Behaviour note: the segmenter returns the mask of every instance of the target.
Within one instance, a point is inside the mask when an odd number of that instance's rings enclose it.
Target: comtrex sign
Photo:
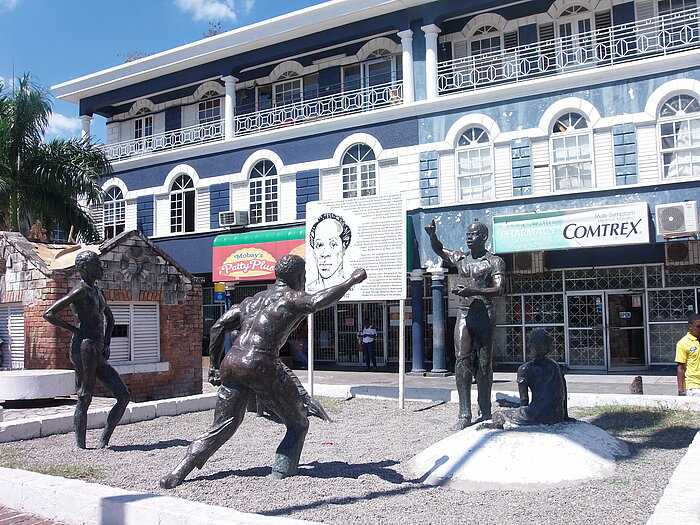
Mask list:
[[[617,245],[649,243],[650,237],[648,203],[632,203],[619,205],[571,210],[551,211],[508,216],[494,216],[494,252],[500,253]]]

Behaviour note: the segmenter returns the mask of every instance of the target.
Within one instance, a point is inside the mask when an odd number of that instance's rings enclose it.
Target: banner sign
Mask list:
[[[493,252],[498,253],[522,252],[591,247],[650,243],[649,215],[647,203],[632,203],[609,206],[570,210],[564,210],[494,217]]]
[[[407,262],[406,221],[406,204],[402,195],[385,195],[381,196],[369,196],[331,201],[317,201],[307,203],[306,223],[307,241],[307,275],[306,288],[308,292],[315,292],[341,282],[349,277],[356,268],[364,268],[368,276],[365,281],[353,287],[344,297],[343,301],[404,299],[406,295],[406,266]]]
[[[286,254],[295,254],[305,258],[305,227],[298,227],[281,230],[222,235],[217,236],[214,241],[212,279],[221,282],[275,279],[274,268],[279,257]]]
[[[225,303],[226,299],[226,292],[225,283],[216,282],[214,283],[213,298],[213,303]]]

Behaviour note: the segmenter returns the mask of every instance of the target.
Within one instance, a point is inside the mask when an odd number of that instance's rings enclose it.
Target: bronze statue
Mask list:
[[[273,287],[244,300],[230,309],[220,318],[212,329],[210,348],[213,363],[221,356],[224,331],[239,330],[232,346],[223,359],[219,375],[221,382],[212,428],[191,443],[183,459],[172,472],[161,479],[160,487],[172,488],[180,484],[195,467],[201,468],[211,455],[233,435],[242,421],[250,398],[254,394],[281,419],[287,428],[285,436],[277,449],[272,471],[272,476],[279,479],[296,474],[301,451],[308,428],[307,406],[297,384],[279,360],[280,349],[305,316],[330,306],[341,299],[352,286],[366,279],[366,272],[362,269],[355,270],[350,278],[340,284],[322,290],[312,295],[303,291],[305,280],[305,262],[300,256],[284,254],[275,265],[276,281]],[[215,371],[210,371],[210,377],[217,375]]]
[[[43,317],[49,322],[73,333],[70,351],[70,359],[75,368],[78,401],[75,409],[74,420],[77,447],[86,449],[87,411],[92,400],[96,378],[110,391],[117,401],[108,414],[107,422],[98,444],[98,448],[106,447],[116,426],[121,419],[130,399],[130,393],[116,370],[107,362],[110,352],[110,343],[114,322],[114,318],[101,290],[95,285],[95,281],[101,279],[104,273],[98,254],[90,251],[83,251],[76,256],[75,265],[81,277],[81,282],[65,297],[59,300],[46,311]],[[57,313],[69,306],[73,309],[78,326],[71,325],[60,318]]]
[[[549,333],[542,329],[534,329],[528,338],[528,349],[533,356],[532,360],[525,363],[518,368],[517,377],[521,407],[513,410],[499,410],[493,414],[493,427],[502,428],[509,422],[508,426],[553,424],[573,420],[568,416],[566,383],[562,370],[556,361],[545,356],[552,351],[552,339]],[[532,391],[532,400],[529,399],[528,389]]]
[[[446,249],[436,235],[435,220],[425,227],[430,239],[432,250],[451,266],[455,266],[462,281],[452,292],[460,297],[460,307],[454,335],[456,361],[455,366],[456,383],[459,399],[459,411],[456,429],[463,429],[471,424],[471,389],[472,379],[476,377],[478,392],[478,402],[481,421],[491,417],[492,360],[492,346],[495,328],[495,317],[492,297],[503,295],[505,280],[505,264],[502,259],[486,250],[485,245],[488,235],[488,228],[482,223],[475,221],[469,225],[466,235],[466,242],[470,252]]]

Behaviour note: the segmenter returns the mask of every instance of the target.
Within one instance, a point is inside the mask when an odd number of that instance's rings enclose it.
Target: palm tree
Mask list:
[[[5,89],[0,83],[0,225],[15,231],[26,233],[33,221],[40,220],[47,230],[58,227],[67,232],[72,226],[74,232],[87,240],[92,240],[100,236],[87,208],[102,203],[102,192],[99,182],[102,177],[111,172],[111,166],[106,156],[99,146],[88,138],[55,139],[45,143],[43,138],[51,113],[51,105],[48,92],[32,83],[27,73],[16,82],[13,90]]]

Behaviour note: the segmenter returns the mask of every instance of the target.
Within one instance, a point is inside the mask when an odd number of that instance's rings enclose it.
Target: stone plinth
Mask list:
[[[569,484],[589,479],[606,477],[614,472],[617,457],[630,455],[627,444],[595,426],[584,422],[530,426],[509,430],[481,429],[469,427],[446,438],[423,451],[409,461],[408,468],[423,482],[434,485],[448,485],[459,490],[479,490],[500,489],[531,490]]]
[[[76,392],[74,371],[70,370],[12,370],[8,371],[0,371],[0,399],[9,401],[14,400],[43,399],[72,395]]]

